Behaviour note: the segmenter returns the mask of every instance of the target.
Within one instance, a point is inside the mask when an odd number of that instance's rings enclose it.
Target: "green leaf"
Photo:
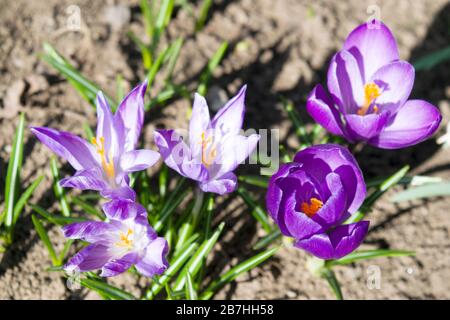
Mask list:
[[[84,122],[83,125],[83,130],[87,141],[92,141],[92,140],[95,136],[92,129],[91,128],[87,122]]]
[[[399,183],[405,176],[409,170],[410,167],[407,165],[389,177],[371,194],[366,198],[364,202],[359,211],[354,214],[343,223],[345,224],[349,224],[357,222],[363,219],[366,213],[370,211],[374,203],[387,191],[393,186]]]
[[[166,60],[168,54],[170,50],[170,47],[167,47],[158,57],[152,65],[147,74],[148,86],[150,89],[152,85],[158,71],[160,70],[164,60]]]
[[[184,86],[176,86],[172,85],[170,86],[166,86],[163,91],[159,92],[151,101],[144,106],[145,111],[147,111],[156,106],[165,104],[165,103],[179,94],[185,95],[186,90]]]
[[[183,289],[186,279],[186,275],[189,271],[192,277],[195,277],[200,269],[206,258],[216,243],[223,229],[225,224],[222,222],[210,238],[205,240],[200,247],[186,265],[180,273],[175,283],[174,288],[175,291],[179,291]]]
[[[280,145],[279,150],[282,157],[282,161],[285,163],[288,163],[293,161],[292,156],[289,154],[284,145]]]
[[[97,201],[102,199],[101,195],[97,193],[91,192],[87,192],[82,194],[77,195],[77,198],[84,201]]]
[[[186,221],[178,228],[177,237],[177,241],[175,247],[175,256],[179,253],[181,248],[184,247],[184,244],[189,237],[190,237],[192,233],[194,228],[192,219],[189,214],[190,213],[187,213],[188,217],[187,221]]]
[[[316,123],[317,124],[314,124],[311,135],[312,142],[314,142],[318,140],[321,136],[324,131],[324,128],[320,125]]]
[[[213,217],[214,201],[214,197],[209,195],[206,201],[206,210],[205,229],[204,236],[205,238],[209,238],[211,233],[211,229]]]
[[[194,284],[190,273],[188,272],[187,271],[186,278],[186,284],[185,288],[186,292],[186,296],[187,300],[198,300],[198,297],[197,292],[194,287]]]
[[[100,211],[95,207],[85,201],[84,201],[78,197],[71,197],[70,199],[71,203],[72,203],[78,206],[86,213],[97,217],[101,219],[102,220],[106,219],[105,218],[101,211]]]
[[[101,295],[113,300],[135,300],[136,298],[131,294],[113,286],[97,280],[93,279],[80,279],[81,284],[86,287],[90,289],[95,291]]]
[[[175,189],[168,198],[163,208],[162,208],[160,216],[157,222],[155,223],[154,228],[157,232],[161,231],[166,221],[169,217],[179,205],[185,198],[189,190],[187,189],[182,189],[186,180],[185,178],[181,178],[177,185]]]
[[[40,184],[45,176],[40,175],[25,191],[24,191],[14,207],[13,220],[13,226],[17,222],[18,218],[24,207],[27,203],[29,199]]]
[[[143,64],[145,70],[149,70],[152,66],[153,62],[153,57],[149,47],[136,36],[132,31],[128,31],[127,34],[130,39],[138,46],[141,53]]]
[[[169,248],[173,248],[174,239],[176,235],[176,231],[174,226],[173,217],[172,215],[168,220],[167,225],[166,232],[164,233],[164,237],[167,242],[167,244]]]
[[[398,181],[397,184],[400,185],[410,185],[417,186],[421,185],[439,183],[444,181],[441,177],[425,176],[420,175],[416,175],[414,176],[405,176]],[[388,178],[384,177],[376,177],[378,178],[371,179],[367,181],[366,182],[366,186],[367,188],[378,187]]]
[[[214,197],[210,194],[208,194],[206,202],[206,209],[205,207],[206,215],[204,229],[204,233],[202,234],[202,238],[203,240],[207,239],[211,236],[212,220],[214,201]],[[206,271],[206,257],[201,265],[200,270],[197,276],[196,277],[197,281],[196,283],[199,288],[202,284],[203,278],[205,277]],[[182,248],[180,251],[184,250]]]
[[[264,210],[255,202],[243,187],[239,187],[237,191],[237,192],[247,205],[252,211],[251,212],[252,216],[260,223],[265,231],[269,233],[272,231],[272,228],[269,221],[268,216]]]
[[[151,0],[149,5],[149,0],[140,0],[140,5],[141,11],[144,17],[144,21],[146,33],[150,39],[153,35],[154,21],[154,17],[152,5],[153,5],[153,0],[152,2]]]
[[[168,61],[167,65],[167,69],[166,80],[168,82],[172,81],[173,73],[175,69],[176,63],[178,60],[180,52],[184,42],[183,38],[179,37],[175,41],[170,47],[170,51],[167,56]]]
[[[247,184],[263,188],[267,189],[269,181],[269,177],[265,176],[247,175],[241,175],[243,176],[239,176],[239,181],[241,181]]]
[[[161,6],[160,6],[158,14],[155,25],[155,28],[161,30],[161,31],[169,24],[174,6],[174,0],[162,0]]]
[[[381,257],[391,257],[408,256],[412,256],[416,254],[411,251],[400,250],[384,249],[377,249],[375,250],[362,250],[353,252],[344,257],[337,260],[331,260],[326,262],[328,266],[340,265],[344,265],[352,263],[356,261],[362,260],[366,260]]]
[[[197,91],[200,95],[205,96],[207,92],[208,86],[208,84],[211,78],[214,71],[219,64],[223,58],[226,52],[228,47],[228,43],[227,42],[223,42],[208,63],[205,69],[200,76],[199,87],[198,85]]]
[[[164,198],[166,195],[167,190],[168,172],[168,167],[164,164],[163,164],[159,174],[159,191],[161,198]]]
[[[64,270],[63,266],[59,265],[55,266],[51,266],[45,269],[45,271],[50,272],[59,272],[64,271]]]
[[[278,229],[276,229],[264,237],[259,240],[253,247],[254,250],[258,250],[262,249],[266,247],[278,239],[281,239],[282,235],[280,230]]]
[[[174,0],[162,0],[156,20],[153,35],[151,48],[153,53],[155,52],[158,46],[160,38],[164,31],[170,21],[172,14],[174,6]]]
[[[173,252],[173,259],[175,259],[183,253],[191,244],[195,242],[197,243],[197,241],[200,237],[200,234],[197,232],[192,235],[185,241],[183,246],[177,251],[179,252]]]
[[[208,15],[208,13],[213,3],[213,1],[211,0],[203,0],[198,18],[195,25],[195,31],[197,32],[203,29],[204,26]]]
[[[79,71],[57,52],[55,48],[48,43],[44,43],[43,48],[45,53],[40,57],[62,74],[61,75],[65,77],[87,102],[88,102],[95,108],[95,101],[97,94],[100,90],[96,84],[89,80],[79,72]],[[110,96],[104,95],[110,105],[115,107],[117,104]]]
[[[393,202],[398,202],[407,201],[426,198],[442,196],[450,196],[450,182],[443,182],[441,183],[427,184],[422,186],[414,187],[404,191],[398,193],[390,200]]]
[[[139,187],[137,194],[138,193],[140,201],[143,206],[148,209],[151,204],[152,200],[152,192],[150,186],[150,180],[146,171],[145,170],[138,173],[138,177]],[[151,214],[150,216],[149,214],[149,219],[153,218],[153,214]]]
[[[450,46],[449,46],[434,52],[433,52],[421,58],[414,63],[413,64],[416,71],[425,70],[429,70],[441,63],[446,62],[444,61],[450,60]]]
[[[59,264],[59,260],[57,256],[53,246],[50,240],[47,232],[43,226],[40,220],[33,215],[32,216],[32,221],[38,234],[40,238],[43,242],[45,246],[46,246],[50,256],[52,263],[54,266]]]
[[[297,111],[296,111],[292,102],[282,98],[282,104],[285,110],[292,122],[294,126],[296,134],[298,137],[303,148],[312,145],[312,141],[311,138],[307,132],[304,124],[301,120],[300,116]]]
[[[62,264],[68,253],[74,241],[73,239],[69,239],[65,244],[63,248],[58,257],[59,263],[60,264]]]
[[[185,241],[192,235],[197,226],[202,215],[205,210],[203,204],[205,193],[198,188],[196,188],[193,202],[192,206],[188,206],[187,214],[184,215],[188,218],[182,224],[178,232],[178,239],[175,248],[175,253],[176,255],[184,245]]]
[[[123,76],[120,74],[119,73],[116,77],[116,99],[119,104],[124,98],[125,96],[125,86]],[[87,140],[90,141],[91,141],[91,139]],[[117,110],[113,110],[111,111],[115,111]]]
[[[70,216],[70,210],[69,205],[67,201],[64,189],[60,186],[59,182],[61,179],[59,172],[59,169],[55,157],[51,157],[50,161],[50,165],[53,178],[53,188],[55,196],[58,201],[59,202],[61,211],[63,216],[68,217]]]
[[[5,209],[4,222],[6,227],[11,231],[13,226],[14,218],[14,212],[15,202],[17,198],[20,184],[20,174],[22,166],[23,158],[23,143],[25,123],[25,117],[24,113],[21,113],[18,126],[15,135],[12,148],[11,156],[8,165],[5,188]]]
[[[53,215],[43,208],[37,205],[31,204],[30,206],[34,211],[47,220],[52,223],[58,225],[63,225],[71,223],[80,222],[81,222],[88,220],[83,218],[69,217],[63,217],[59,215]]]
[[[334,273],[331,269],[324,268],[321,276],[326,279],[330,287],[338,300],[343,300],[343,297],[340,285]]]
[[[228,271],[222,275],[207,288],[201,295],[201,299],[209,299],[221,288],[235,279],[241,274],[245,273],[259,265],[274,255],[281,247],[274,247],[258,254],[244,261],[233,267]]]
[[[404,167],[388,178],[380,185],[379,190],[381,192],[385,192],[398,183],[406,174],[409,170],[410,169],[409,165],[404,166]]]
[[[194,17],[194,15],[192,5],[189,0],[175,0],[175,7],[179,7],[183,10],[187,12],[189,17]]]
[[[184,250],[183,250],[179,256],[170,261],[169,267],[158,280],[156,283],[155,281],[148,292],[147,290],[146,297],[148,299],[153,299],[160,291],[177,273],[183,266],[188,259],[192,257],[192,254],[196,251],[198,247],[198,243],[192,243]]]
[[[173,294],[171,289],[169,285],[167,284],[163,287],[165,287],[167,297],[166,300],[174,300]]]

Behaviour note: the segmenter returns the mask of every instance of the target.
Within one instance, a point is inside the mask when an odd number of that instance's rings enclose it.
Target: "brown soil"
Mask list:
[[[232,95],[243,82],[249,84],[246,125],[255,128],[280,128],[280,136],[294,149],[295,143],[293,131],[279,103],[280,94],[292,99],[301,110],[307,95],[315,83],[324,81],[329,58],[340,46],[347,33],[369,17],[365,11],[372,1],[352,1],[252,0],[231,1],[221,0],[214,5],[205,29],[193,36],[192,19],[184,10],[179,10],[168,34],[170,40],[182,35],[187,37],[176,72],[176,80],[191,84],[207,60],[223,40],[230,41],[232,49],[215,75],[213,91]],[[44,40],[51,43],[108,93],[114,94],[115,76],[121,72],[131,87],[144,77],[138,53],[125,34],[131,29],[142,35],[143,28],[137,1],[73,1],[50,0],[44,1],[0,0],[0,187],[4,186],[5,168],[19,111],[26,111],[28,124],[49,126],[82,134],[81,124],[87,117],[93,126],[96,118],[92,109],[69,84],[38,58]],[[415,258],[380,259],[339,268],[337,272],[347,299],[421,299],[450,298],[450,202],[448,198],[395,205],[389,202],[392,191],[377,203],[375,211],[370,214],[371,230],[363,248],[391,248],[416,250]],[[84,290],[73,293],[68,290],[60,274],[45,271],[50,264],[46,250],[34,232],[28,209],[18,223],[15,242],[7,252],[0,255],[0,299],[66,299],[94,298],[98,297]],[[249,299],[304,299],[333,298],[325,282],[312,276],[305,268],[306,254],[293,248],[284,248],[272,260],[226,287],[216,298]],[[449,45],[450,2],[446,0],[388,1],[378,0],[382,20],[388,24],[397,38],[402,58],[413,61],[424,54]],[[438,149],[434,139],[403,151],[388,152],[367,148],[356,155],[367,177],[391,173],[409,162],[417,173],[450,178],[449,150]],[[213,275],[221,270],[225,264],[238,262],[250,253],[250,243],[258,237],[258,231],[239,199],[228,197],[221,202],[217,220],[223,218],[227,220],[227,231],[213,262]],[[413,96],[429,100],[442,109],[445,124],[450,118],[450,64],[446,63],[431,71],[418,73]],[[41,173],[47,177],[32,200],[53,210],[48,160],[51,153],[27,133],[23,181],[28,183]],[[153,130],[156,126],[185,127],[186,102],[179,100],[158,112],[150,112],[143,137],[149,147]],[[68,7],[75,3],[81,10],[83,27],[80,32],[64,31]],[[140,279],[138,286],[128,274],[112,281],[137,293],[146,285],[146,279]],[[374,265],[381,271],[381,289],[370,289],[367,285],[368,273]],[[51,231],[53,242],[60,247],[63,241],[57,229]],[[64,174],[71,173],[70,168],[64,167]]]

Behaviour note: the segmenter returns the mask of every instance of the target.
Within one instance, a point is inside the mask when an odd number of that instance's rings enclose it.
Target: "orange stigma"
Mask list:
[[[301,211],[309,217],[311,218],[314,214],[316,214],[323,205],[323,202],[318,199],[313,197],[313,198],[310,199],[310,203],[304,202],[301,205]]]
[[[214,161],[217,155],[217,150],[214,144],[213,143],[213,137],[211,136],[210,135],[207,139],[204,131],[203,133],[202,131],[200,144],[202,145],[202,153],[201,158],[202,156],[202,163],[206,166],[204,167],[209,167]],[[208,152],[208,148],[211,144],[213,144],[212,145],[209,151]]]
[[[91,141],[93,145],[97,147],[97,153],[100,155],[101,159],[102,167],[107,176],[111,178],[115,176],[114,162],[110,159],[112,159],[112,155],[110,152],[109,157],[109,161],[108,159],[105,152],[105,144],[104,137],[100,137],[98,142],[94,136]]]
[[[364,87],[364,102],[362,106],[358,109],[357,114],[360,115],[365,115],[368,111],[373,101],[381,95],[381,90],[379,86],[377,84],[373,83],[367,83]],[[374,105],[374,112],[377,113],[378,111],[378,107]]]

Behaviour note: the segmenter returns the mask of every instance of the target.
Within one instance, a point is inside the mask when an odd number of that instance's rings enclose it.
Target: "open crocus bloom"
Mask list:
[[[244,105],[246,85],[227,104],[218,111],[211,121],[206,100],[196,93],[193,108],[192,115],[189,126],[189,142],[185,142],[182,137],[173,130],[159,130],[155,132],[155,142],[166,164],[180,174],[184,176],[199,182],[200,189],[206,192],[211,192],[219,194],[229,193],[235,190],[238,181],[233,171],[238,165],[244,161],[255,148],[259,140],[259,134],[253,134],[247,137],[239,134],[242,127],[245,109]]]
[[[135,193],[129,186],[129,173],[146,169],[159,160],[159,154],[151,150],[135,150],[144,120],[144,97],[147,85],[146,81],[132,90],[119,106],[116,113],[113,115],[104,96],[100,91],[97,97],[97,129],[96,136],[90,143],[73,134],[44,127],[36,127],[30,128],[38,139],[57,154],[68,161],[76,171],[75,175],[60,181],[61,186],[77,188],[83,190],[87,189],[100,191],[102,196],[110,198],[118,197],[131,199],[135,199]]]
[[[368,230],[369,221],[363,221],[352,224],[343,225],[342,222],[357,210],[365,199],[366,189],[361,170],[351,153],[344,147],[332,144],[326,144],[309,147],[297,153],[293,162],[284,165],[271,177],[266,196],[266,202],[268,211],[284,235],[295,238],[295,246],[301,248],[322,259],[338,259],[350,253],[360,245]]]
[[[386,149],[394,149],[406,147],[416,144],[430,137],[437,129],[441,120],[441,116],[438,109],[426,101],[420,100],[408,100],[414,83],[414,67],[407,62],[399,60],[399,56],[396,42],[390,30],[385,25],[375,20],[373,24],[362,24],[349,34],[342,49],[333,57],[327,74],[329,96],[320,84],[314,88],[307,100],[307,109],[312,118],[331,133],[337,135],[345,137],[349,142],[365,141],[374,146]]]
[[[90,221],[71,224],[63,227],[64,236],[71,239],[79,239],[91,243],[71,258],[64,268],[67,272],[82,272],[101,269],[101,276],[108,277],[117,275],[127,270],[134,265],[139,273],[148,277],[152,277],[165,271],[168,265],[165,257],[168,251],[168,246],[165,239],[157,235],[148,222],[145,208],[131,200],[115,199],[102,206],[109,222]]]

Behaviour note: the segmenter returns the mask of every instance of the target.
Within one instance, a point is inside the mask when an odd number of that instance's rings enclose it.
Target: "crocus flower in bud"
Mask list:
[[[345,225],[341,223],[357,210],[365,199],[366,189],[362,173],[352,154],[344,147],[332,144],[325,144],[310,147],[298,152],[293,162],[284,165],[271,177],[266,196],[266,202],[268,211],[284,235],[295,238],[295,246],[301,248],[322,259],[338,259],[350,253],[360,245],[368,230],[369,221],[363,221]]]
[[[415,72],[413,66],[407,62],[399,60],[399,55],[396,42],[390,30],[382,23],[377,20],[372,23],[365,23],[353,30],[347,38],[342,49],[332,59],[327,76],[329,96],[320,84],[314,88],[307,100],[307,110],[312,118],[331,133],[344,137],[350,142],[365,141],[369,144],[384,149],[394,149],[407,147],[418,143],[430,137],[437,129],[441,120],[441,115],[436,107],[423,100],[408,100],[414,83]]]
[[[120,197],[130,199],[135,199],[135,193],[129,186],[129,173],[146,169],[159,160],[159,154],[151,150],[135,150],[144,120],[144,97],[147,85],[146,81],[131,91],[120,104],[116,113],[113,115],[103,94],[99,92],[97,96],[97,129],[96,136],[90,143],[73,134],[44,127],[35,127],[31,129],[38,139],[57,154],[68,161],[76,171],[75,175],[60,181],[61,186],[76,188],[83,190],[87,189],[100,191],[102,196],[110,198]]]
[[[168,245],[165,239],[157,235],[148,222],[145,208],[131,200],[115,199],[102,206],[109,222],[91,221],[75,223],[63,227],[64,236],[71,239],[79,239],[91,243],[70,259],[63,269],[70,273],[77,271],[82,272],[101,269],[101,276],[108,277],[117,275],[125,271],[134,265],[139,273],[148,277],[160,274],[167,268],[168,264],[165,257],[168,251]]]
[[[246,85],[239,91],[240,92],[222,107],[211,121],[206,100],[196,93],[189,128],[189,138],[187,144],[182,137],[173,130],[156,130],[155,135],[155,142],[166,164],[180,174],[198,182],[202,191],[223,194],[234,191],[237,184],[237,178],[233,172],[239,164],[243,162],[256,147],[259,140],[259,134],[253,134],[247,137],[239,134],[243,123],[245,108],[244,102],[245,98]]]

